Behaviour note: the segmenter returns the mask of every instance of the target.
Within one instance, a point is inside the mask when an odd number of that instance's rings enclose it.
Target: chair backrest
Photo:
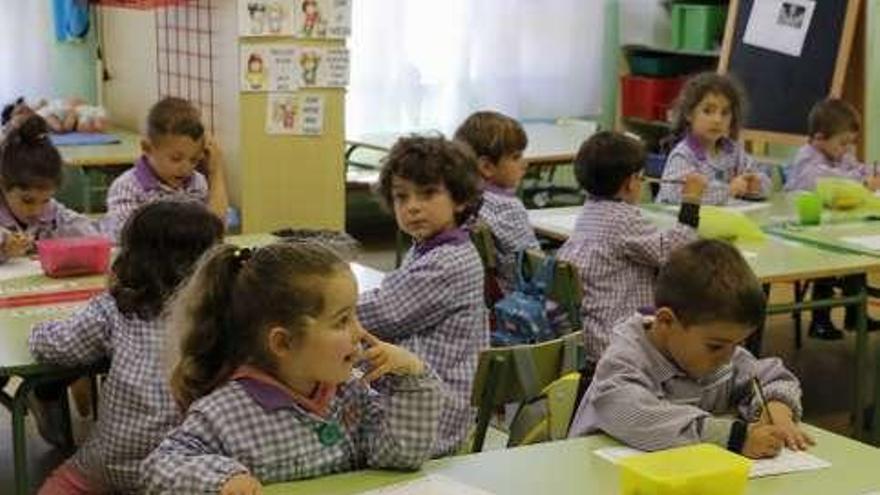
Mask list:
[[[479,254],[486,273],[493,273],[497,267],[497,261],[494,240],[491,230],[487,224],[481,220],[477,220],[470,226],[470,237],[472,242],[475,246]]]
[[[491,230],[487,224],[481,220],[476,220],[469,228],[471,240],[478,252],[481,259],[485,274],[484,289],[484,298],[487,308],[491,309],[496,301],[502,296],[496,277],[497,269],[497,257],[494,239]]]
[[[481,451],[490,417],[496,408],[510,403],[523,402],[539,396],[547,386],[565,374],[579,369],[584,358],[581,332],[576,332],[557,339],[535,344],[489,349],[481,352],[472,392],[471,403],[478,408],[477,417],[477,428],[474,439],[473,452]]]
[[[575,331],[581,328],[580,310],[583,294],[580,277],[576,268],[570,263],[557,259],[555,263],[554,276],[547,293],[548,297],[563,308],[566,312],[571,330]],[[531,249],[526,252],[526,265],[525,269],[527,276],[531,276],[543,265],[546,255],[540,250]]]

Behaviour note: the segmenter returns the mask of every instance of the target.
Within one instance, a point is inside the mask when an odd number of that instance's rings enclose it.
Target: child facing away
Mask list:
[[[115,239],[128,216],[141,205],[159,198],[184,197],[204,202],[220,219],[225,219],[228,202],[223,165],[217,141],[205,133],[198,110],[188,101],[174,97],[166,97],[153,105],[149,112],[146,127],[146,135],[141,142],[143,154],[130,169],[114,180],[109,189],[107,197],[107,213],[101,228]]]
[[[662,176],[663,180],[657,198],[657,202],[676,203],[681,201],[682,188],[680,181],[689,173],[697,172],[709,178],[709,185],[703,200],[704,204],[721,205],[726,204],[729,198],[765,198],[770,194],[771,182],[769,177],[759,172],[754,161],[736,140],[744,118],[745,97],[740,87],[730,76],[713,73],[702,73],[688,80],[681,92],[675,106],[672,135],[681,139],[669,154]]]
[[[867,167],[856,160],[852,149],[857,139],[860,126],[860,117],[857,110],[844,100],[828,99],[814,105],[808,117],[809,142],[800,148],[788,170],[785,191],[815,191],[817,179],[827,177],[840,177],[862,182],[872,190],[877,190],[880,185],[880,178],[870,173]],[[833,296],[835,284],[842,286],[845,295],[855,295],[863,284],[860,276],[818,279],[813,281],[812,296],[814,300],[827,299]],[[829,308],[813,310],[809,333],[813,337],[831,340],[843,338],[843,334],[831,321]],[[844,327],[852,329],[856,326],[856,312],[854,307],[846,307]],[[869,329],[880,329],[880,321],[868,318]]]
[[[461,447],[474,423],[475,411],[470,405],[470,396],[480,351],[486,349],[489,343],[488,315],[483,297],[484,271],[478,252],[471,242],[467,231],[462,227],[475,212],[480,201],[475,157],[466,146],[440,137],[417,137],[400,138],[392,148],[382,168],[379,185],[380,196],[393,211],[399,228],[414,239],[414,244],[398,269],[388,274],[379,288],[362,294],[358,304],[358,315],[363,325],[377,336],[407,348],[425,360],[438,374],[447,387],[437,442],[433,450],[435,456],[451,454]]]
[[[61,155],[49,139],[49,130],[44,120],[36,114],[24,117],[11,126],[0,145],[0,231],[2,246],[0,253],[0,263],[12,258],[25,256],[35,251],[35,240],[58,237],[72,237],[98,234],[97,225],[87,217],[69,209],[53,198],[60,187],[63,176]]]
[[[616,327],[613,341],[599,362],[592,381],[579,406],[570,430],[571,437],[602,431],[633,447],[651,451],[704,442],[713,443],[751,458],[773,457],[785,446],[794,450],[806,449],[814,441],[798,427],[801,414],[801,391],[798,380],[777,358],[757,359],[740,346],[765,319],[765,297],[760,284],[736,248],[722,241],[700,240],[674,251],[660,271],[655,292],[655,309],[651,317],[634,314]],[[753,392],[752,381],[757,378],[768,406],[764,412],[760,398]]]
[[[108,359],[111,364],[101,395],[97,422],[88,438],[77,452],[48,478],[40,490],[41,494],[76,493],[133,492],[139,489],[139,464],[180,418],[167,383],[164,362],[165,325],[161,317],[165,301],[189,272],[203,252],[222,238],[224,225],[199,202],[162,200],[145,205],[134,212],[123,229],[119,253],[113,262],[108,291],[93,298],[85,307],[66,319],[41,323],[33,328],[29,341],[31,352],[38,361],[66,366],[85,365]]]
[[[221,244],[206,255],[172,304],[170,319],[175,330],[183,332],[179,355],[170,383],[180,406],[188,412],[182,424],[170,433],[144,462],[145,493],[258,493],[261,485],[366,468],[415,469],[429,457],[436,433],[442,399],[440,384],[417,357],[403,349],[380,341],[361,328],[356,315],[357,285],[349,266],[330,250],[311,242],[273,244],[253,250]],[[352,369],[362,357],[372,366],[362,379],[353,377]],[[367,385],[375,380],[376,391]]]
[[[521,200],[515,194],[526,171],[523,153],[527,145],[527,137],[521,125],[516,120],[498,112],[480,111],[469,116],[456,130],[454,138],[469,145],[477,156],[478,171],[483,179],[483,200],[478,216],[491,230],[495,243],[498,264],[497,277],[498,287],[505,293],[511,290],[515,285],[516,254],[527,249],[541,249],[529,221],[527,211]]]
[[[610,330],[616,322],[630,315],[639,308],[651,305],[657,270],[666,260],[672,250],[697,238],[700,203],[707,180],[696,172],[685,176],[677,225],[664,231],[643,216],[637,204],[641,195],[642,172],[645,164],[645,153],[641,143],[623,134],[605,131],[592,136],[582,144],[575,158],[575,177],[588,196],[576,221],[574,231],[558,252],[558,258],[569,262],[578,269],[584,294],[581,308],[587,358],[594,365],[611,340]]]

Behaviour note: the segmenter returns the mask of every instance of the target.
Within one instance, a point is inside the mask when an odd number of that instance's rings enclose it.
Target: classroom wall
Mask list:
[[[71,42],[61,42],[57,41],[51,28],[52,24],[51,14],[49,18],[49,25],[44,31],[50,38],[50,69],[52,77],[53,96],[65,97],[70,96],[77,96],[93,104],[97,102],[97,77],[95,71],[95,51],[96,43],[94,23],[91,27],[88,34],[84,40]]]
[[[148,110],[158,97],[156,21],[156,11],[143,11],[115,8],[102,8],[104,45],[111,78],[104,86],[106,104],[115,121],[128,128],[141,131]],[[241,203],[241,172],[239,154],[238,60],[236,12],[237,2],[225,1],[214,1],[213,23],[214,95],[216,108],[214,118],[214,132],[220,142],[226,165],[227,183],[231,205],[238,207]]]

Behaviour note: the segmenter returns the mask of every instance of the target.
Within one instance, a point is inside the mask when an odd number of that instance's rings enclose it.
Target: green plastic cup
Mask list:
[[[798,195],[795,200],[796,204],[799,222],[802,225],[817,225],[821,223],[822,203],[821,198],[814,192],[806,192]]]

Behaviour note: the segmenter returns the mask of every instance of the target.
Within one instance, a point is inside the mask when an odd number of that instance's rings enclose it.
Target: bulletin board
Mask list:
[[[348,52],[344,42],[350,31],[351,2],[346,0],[239,0],[238,12],[240,57],[239,94],[241,129],[240,157],[242,164],[242,226],[245,233],[269,232],[286,227],[343,229],[345,207],[344,154],[344,94],[348,79]]]
[[[749,105],[742,135],[746,139],[798,145],[806,140],[809,111],[816,102],[829,97],[845,97],[862,110],[863,72],[851,69],[852,54],[861,54],[861,47],[854,48],[862,7],[862,0],[731,0],[718,72],[733,74],[746,89]],[[845,87],[856,88],[852,91],[845,91]]]

